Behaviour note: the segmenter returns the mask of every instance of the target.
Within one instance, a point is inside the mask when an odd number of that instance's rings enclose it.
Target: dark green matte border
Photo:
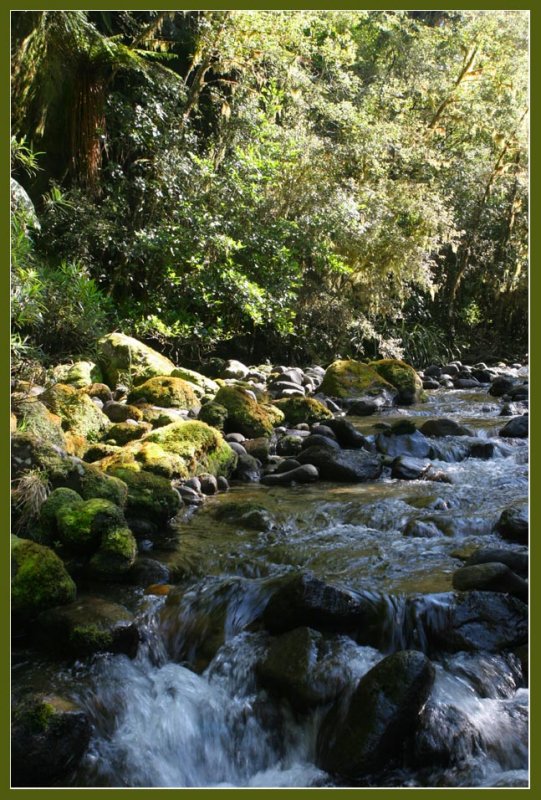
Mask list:
[[[117,797],[119,792],[143,793],[142,797],[168,791],[195,798],[217,797],[222,793],[242,792],[244,796],[268,796],[278,792],[295,798],[309,796],[319,793],[344,800],[372,797],[376,800],[393,796],[398,792],[421,792],[423,798],[444,798],[449,792],[460,791],[475,792],[475,796],[522,797],[541,788],[541,766],[534,753],[540,753],[537,687],[538,681],[535,668],[530,670],[534,687],[531,697],[531,789],[525,789],[316,789],[140,789],[9,789],[9,682],[10,678],[9,647],[9,548],[7,532],[9,525],[9,436],[7,430],[9,411],[9,390],[0,394],[6,434],[1,440],[3,457],[0,463],[4,503],[0,503],[0,509],[5,521],[3,525],[0,584],[2,596],[1,620],[3,637],[1,651],[0,729],[2,733],[0,755],[0,799],[9,794],[16,798],[35,798],[37,794],[56,792],[60,798],[82,798],[98,791],[100,798]],[[10,8],[2,9],[0,26],[2,79],[0,88],[3,108],[2,125],[5,131],[5,158],[1,163],[6,182],[2,219],[5,265],[1,275],[2,345],[0,349],[6,384],[9,387],[9,193],[7,189],[9,174],[9,41],[9,9],[62,10],[68,8],[80,9],[82,4],[71,1],[62,3],[10,3]],[[360,0],[341,0],[335,6],[330,0],[307,2],[260,0],[233,0],[229,3],[222,0],[174,5],[170,2],[159,2],[156,8],[247,9],[355,9],[360,7]],[[531,11],[532,132],[531,143],[535,143],[540,111],[536,105],[541,67],[541,57],[535,46],[540,40],[541,5],[538,9],[519,3],[516,8]],[[416,2],[369,2],[367,8],[408,9],[510,9],[513,4],[498,2]],[[531,518],[539,519],[541,502],[538,480],[537,451],[539,424],[532,402],[533,414],[532,437]],[[539,250],[532,235],[531,246],[531,283],[530,306],[535,309],[541,301],[540,277],[535,267]],[[532,189],[537,186],[536,152],[531,152],[531,183],[532,191],[530,216],[534,233],[541,219],[538,196]],[[531,314],[530,358],[536,365],[541,329],[537,314]],[[93,4],[94,9],[148,9],[150,3],[139,0],[124,5],[107,1]],[[532,592],[531,630],[536,631],[534,622],[539,619],[539,591],[534,581]],[[538,663],[539,641],[535,638],[530,648],[533,664]],[[539,547],[535,539],[531,538],[531,563],[535,564]],[[531,376],[532,397],[538,396],[536,371]]]

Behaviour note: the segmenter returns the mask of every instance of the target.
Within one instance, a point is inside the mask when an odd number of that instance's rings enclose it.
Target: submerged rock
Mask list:
[[[508,507],[503,511],[495,527],[495,531],[501,535],[504,539],[526,545],[528,544],[529,518],[528,504],[517,504]]]
[[[414,651],[399,651],[383,659],[362,678],[351,697],[344,697],[333,706],[324,719],[318,735],[317,746],[317,764],[328,772],[353,777],[377,771],[402,754],[405,744],[414,737],[418,725],[420,713],[430,693],[435,677],[435,670],[430,660],[424,654]]]
[[[443,418],[427,420],[421,427],[420,430],[424,435],[429,437],[450,436],[469,436],[473,435],[470,430],[451,419]]]
[[[340,451],[320,446],[311,446],[299,453],[296,458],[303,464],[311,464],[317,467],[321,478],[325,480],[343,482],[362,482],[374,480],[379,477],[382,471],[382,464],[378,457],[365,452],[357,451]]]

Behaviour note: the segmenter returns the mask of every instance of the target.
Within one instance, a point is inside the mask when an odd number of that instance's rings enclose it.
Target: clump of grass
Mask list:
[[[51,486],[45,472],[41,470],[35,469],[29,471],[14,481],[14,485],[11,493],[14,512],[14,531],[20,532],[26,529],[30,525],[38,520],[42,506],[51,491]]]

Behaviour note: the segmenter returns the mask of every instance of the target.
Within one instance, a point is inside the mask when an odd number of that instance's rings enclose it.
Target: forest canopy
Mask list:
[[[12,361],[62,359],[90,352],[98,336],[117,328],[188,362],[216,353],[324,361],[335,357],[401,356],[420,367],[437,358],[469,354],[475,358],[524,354],[527,348],[528,272],[528,13],[523,11],[16,11],[12,12]]]

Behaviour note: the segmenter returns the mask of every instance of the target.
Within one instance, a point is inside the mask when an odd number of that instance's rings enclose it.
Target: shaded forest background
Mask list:
[[[146,341],[179,362],[196,363],[213,354],[304,363],[341,357],[402,357],[419,367],[448,357],[522,357],[527,350],[528,13],[520,11],[17,11],[12,13],[12,363],[15,370],[89,354],[98,336],[116,328]]]

